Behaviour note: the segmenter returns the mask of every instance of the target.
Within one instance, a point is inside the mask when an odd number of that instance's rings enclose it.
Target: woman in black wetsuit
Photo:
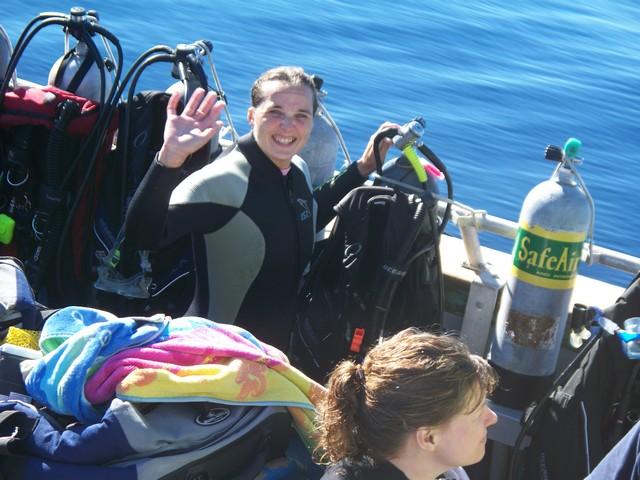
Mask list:
[[[437,478],[469,480],[461,466],[477,463],[484,455],[488,427],[496,422],[497,416],[485,403],[486,395],[493,390],[497,377],[485,359],[471,353],[462,342],[452,336],[438,336],[411,328],[403,331],[371,349],[360,366],[349,360],[341,362],[330,375],[327,395],[320,409],[320,449],[333,464],[321,480],[433,480]]]
[[[250,331],[259,339],[286,351],[293,322],[298,291],[303,273],[311,257],[316,232],[327,224],[334,214],[332,207],[350,190],[360,185],[375,168],[372,137],[361,158],[320,188],[312,190],[307,166],[297,154],[309,138],[317,102],[313,80],[299,67],[279,67],[263,73],[253,84],[247,118],[253,130],[241,138],[237,147],[194,173],[182,181],[180,170],[187,158],[207,143],[221,127],[219,118],[223,105],[214,92],[195,91],[182,112],[177,113],[181,92],[174,92],[168,103],[163,145],[133,198],[127,214],[125,231],[128,244],[136,248],[151,250],[185,235],[191,235],[196,269],[196,291],[194,301],[188,313],[224,323],[234,323]],[[388,138],[381,146],[381,155],[385,155],[390,145]],[[380,129],[398,125],[386,123]]]

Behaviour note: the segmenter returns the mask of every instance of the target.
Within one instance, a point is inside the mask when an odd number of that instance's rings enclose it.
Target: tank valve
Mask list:
[[[564,158],[564,154],[563,150],[559,147],[554,145],[548,145],[545,149],[544,158],[551,161],[562,162]]]
[[[393,143],[398,149],[403,150],[408,145],[414,144],[421,139],[424,133],[425,123],[424,119],[421,117],[417,117],[412,120],[401,127],[398,131],[398,135],[393,138]]]

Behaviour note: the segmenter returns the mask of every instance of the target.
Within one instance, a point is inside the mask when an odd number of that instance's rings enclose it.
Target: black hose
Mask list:
[[[64,223],[65,213],[63,198],[63,193],[60,188],[61,168],[60,161],[63,156],[67,137],[66,130],[71,120],[79,114],[80,108],[78,104],[71,100],[67,100],[60,104],[59,114],[54,121],[49,136],[46,151],[46,183],[42,186],[46,190],[39,197],[46,203],[39,208],[45,220],[44,230],[40,232],[40,237],[36,238],[38,247],[36,251],[40,249],[38,257],[31,262],[30,282],[36,293],[40,288],[45,270],[49,264],[52,252],[60,239],[59,234],[60,229]]]
[[[19,38],[23,41],[17,44],[7,67],[4,80],[0,89],[0,109],[3,105],[5,95],[12,76],[19,60],[27,46],[38,32],[49,25],[57,25],[66,26],[66,22],[59,17],[54,17],[43,21],[43,22],[36,26],[33,31],[24,37]],[[33,24],[34,20],[30,23]]]
[[[123,137],[123,149],[121,157],[121,178],[120,207],[119,211],[124,216],[126,202],[127,182],[129,176],[127,171],[128,167],[129,147],[130,142],[129,133],[131,122],[133,99],[136,87],[140,77],[146,68],[153,64],[161,62],[174,62],[176,57],[173,53],[163,53],[152,56],[148,56],[139,64],[131,78],[131,84],[128,91],[126,108],[124,118],[124,123],[123,128],[120,133]]]
[[[114,105],[118,103],[119,96],[116,96],[117,87],[119,84],[123,68],[124,54],[119,40],[109,31],[98,25],[93,25],[93,31],[108,39],[115,46],[118,55],[117,66],[114,76],[113,86],[107,99],[106,103],[110,105]]]
[[[119,98],[116,94],[122,72],[124,57],[122,48],[116,37],[106,30],[98,26],[94,26],[94,30],[104,37],[109,39],[116,48],[117,52],[117,64],[112,88],[106,100],[101,106],[101,110],[91,131],[81,146],[75,158],[62,183],[63,188],[67,185],[86,149],[92,144],[93,150],[88,158],[88,166],[84,177],[80,184],[79,188],[62,231],[55,262],[56,282],[60,290],[62,283],[62,268],[60,268],[62,261],[64,241],[68,234],[77,207],[93,171],[99,151],[103,146],[104,140]],[[94,51],[98,51],[93,43]],[[101,86],[105,86],[104,80]]]
[[[150,56],[158,52],[173,54],[174,50],[170,47],[164,45],[160,45],[151,48],[140,55],[135,61],[131,68],[130,68],[120,84],[119,85],[116,93],[116,97],[121,97],[131,77],[137,70],[140,65]]]
[[[126,170],[128,161],[129,143],[129,133],[131,118],[131,109],[133,94],[136,85],[142,71],[151,64],[161,61],[171,61],[175,58],[173,49],[164,45],[160,45],[151,48],[141,54],[136,60],[125,76],[122,82],[117,89],[116,98],[120,98],[123,94],[124,90],[134,74],[136,75],[129,90],[127,98],[127,104],[123,120],[123,124],[119,127],[119,136],[123,139],[122,160],[121,164],[122,173],[122,177],[120,205],[120,210],[124,216],[126,182],[127,174]],[[158,55],[152,58],[151,56],[160,52],[168,55],[162,56]]]
[[[422,143],[418,148],[420,152],[440,170],[444,175],[447,186],[447,198],[451,201],[447,203],[442,219],[442,222],[438,228],[438,234],[442,234],[448,222],[450,216],[451,204],[453,200],[453,186],[451,178],[445,165],[431,149]]]
[[[383,335],[391,303],[397,287],[402,277],[389,273],[375,304],[374,311],[372,315],[372,330],[379,336]],[[416,240],[423,225],[424,219],[427,213],[427,209],[421,200],[416,207],[411,220],[411,228],[405,236],[396,256],[399,261],[393,263],[393,267],[405,272],[415,257],[411,259],[407,259],[410,251]]]
[[[442,317],[445,306],[444,275],[442,269],[441,256],[439,247],[440,243],[440,232],[436,229],[438,229],[437,215],[436,214],[435,208],[430,208],[428,212],[432,234],[434,238],[434,243],[436,267],[436,277],[438,280],[438,293],[439,297],[437,315],[437,323],[441,325],[442,323]]]
[[[382,176],[382,160],[380,154],[380,150],[379,145],[381,141],[385,138],[392,138],[398,134],[398,128],[392,127],[377,134],[374,139],[373,146],[374,155],[376,163],[376,171],[378,175]]]

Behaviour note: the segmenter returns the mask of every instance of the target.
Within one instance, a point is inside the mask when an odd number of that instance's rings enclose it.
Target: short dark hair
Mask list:
[[[370,349],[361,366],[350,360],[342,361],[330,375],[327,386],[328,391],[319,408],[319,451],[333,463],[345,458],[356,458],[365,455],[375,458],[390,459],[401,447],[407,434],[421,427],[437,427],[445,424],[456,415],[473,411],[495,387],[497,375],[485,359],[470,352],[465,344],[453,336],[432,334],[409,327]]]
[[[304,86],[309,88],[312,93],[313,107],[314,115],[318,106],[317,94],[315,86],[311,76],[306,73],[301,67],[291,66],[279,66],[266,71],[257,78],[253,84],[251,90],[251,105],[256,108],[264,100],[263,83],[271,81],[281,81],[293,86]]]

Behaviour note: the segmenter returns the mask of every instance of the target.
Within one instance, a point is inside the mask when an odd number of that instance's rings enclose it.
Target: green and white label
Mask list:
[[[541,287],[556,289],[565,289],[572,288],[574,284],[586,234],[582,232],[567,232],[549,231],[537,226],[531,227],[526,224],[520,224],[514,245],[512,273],[516,278]]]

